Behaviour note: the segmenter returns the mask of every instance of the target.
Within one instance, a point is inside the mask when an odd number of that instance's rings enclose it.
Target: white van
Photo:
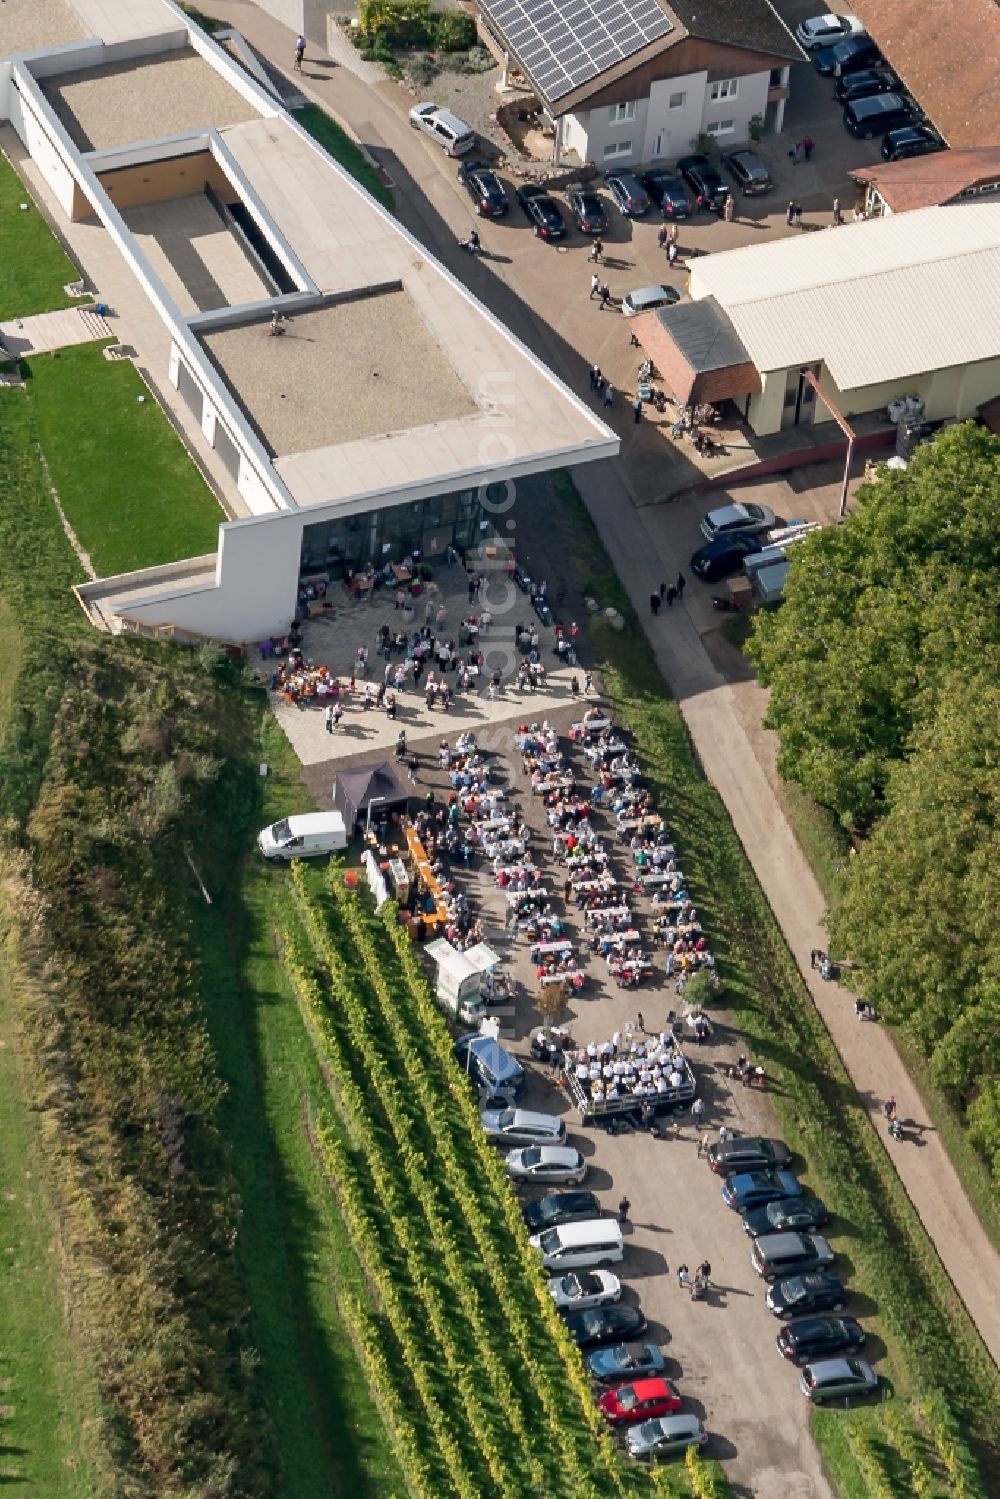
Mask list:
[[[616,1219],[604,1218],[562,1224],[531,1237],[531,1245],[541,1253],[543,1267],[558,1273],[569,1269],[590,1268],[622,1262],[624,1250],[621,1228]]]
[[[299,815],[283,819],[263,829],[258,836],[258,845],[265,858],[286,860],[313,857],[346,849],[349,841],[341,812],[331,811]]]
[[[412,127],[423,131],[443,147],[450,157],[457,157],[470,150],[475,144],[475,135],[470,127],[449,110],[431,102],[423,102],[410,109],[409,118]]]

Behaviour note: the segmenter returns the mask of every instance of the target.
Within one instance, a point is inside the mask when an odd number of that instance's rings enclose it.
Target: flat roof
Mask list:
[[[997,358],[1000,353],[1000,200],[986,199],[925,208],[708,256],[692,262],[690,292],[693,299],[715,296],[759,370],[765,372],[823,360],[840,389],[854,389],[948,367]]]
[[[41,80],[41,87],[75,146],[82,151],[100,150],[146,140],[257,118],[257,111],[224,77],[193,49],[185,47],[146,57],[55,75]]]
[[[81,39],[88,35],[68,0],[0,0],[0,55],[11,55],[43,48],[63,42]]]
[[[274,455],[282,456],[472,416],[478,408],[404,291],[389,291],[292,315],[285,322],[283,336],[270,336],[268,320],[204,333],[202,343]]]

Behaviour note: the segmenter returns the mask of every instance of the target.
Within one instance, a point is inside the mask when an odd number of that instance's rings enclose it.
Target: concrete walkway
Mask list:
[[[892,1155],[904,1186],[994,1360],[1000,1363],[1000,1260],[973,1209],[885,1030],[856,1022],[851,995],[836,985],[822,983],[809,967],[809,951],[826,945],[823,898],[762,764],[743,708],[712,664],[685,605],[646,623],[661,670],[683,713],[705,771],[718,790],[816,1002],[876,1127],[882,1132],[881,1100],[894,1093],[900,1117],[922,1126],[920,1149],[911,1143],[894,1145]],[[371,88],[354,73],[318,57],[299,80],[301,88],[367,144],[388,147],[404,169],[396,185],[398,216],[453,268],[456,264],[453,233],[468,224],[468,214],[454,182],[453,163],[436,159],[406,124],[409,95],[387,79]],[[650,590],[687,563],[686,550],[670,545],[667,526],[650,527],[634,499],[643,492],[648,456],[625,445],[620,461],[579,468],[575,477],[605,545],[641,617],[647,617]],[[493,263],[491,304],[510,324],[572,387],[579,387],[586,367],[570,344],[552,337],[552,326],[518,297],[530,297],[564,337],[559,270],[548,247],[528,240],[511,260]],[[202,0],[202,9],[228,19],[269,60],[286,69],[294,39],[285,28],[244,0]],[[477,265],[466,269],[474,291],[483,294]]]
[[[72,307],[0,323],[0,347],[11,358],[23,358],[35,354],[51,352],[70,346],[96,341],[115,338],[116,334],[107,321],[90,307]]]

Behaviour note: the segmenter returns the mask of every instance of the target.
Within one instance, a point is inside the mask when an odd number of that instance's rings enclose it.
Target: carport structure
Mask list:
[[[686,301],[641,314],[634,319],[633,328],[641,344],[679,405],[713,404],[726,399],[734,401],[745,416],[750,397],[762,390],[761,376],[729,318],[714,297],[709,296],[696,301]]]

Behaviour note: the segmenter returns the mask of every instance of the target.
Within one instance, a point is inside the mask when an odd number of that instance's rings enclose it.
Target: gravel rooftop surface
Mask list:
[[[473,414],[476,405],[402,290],[345,302],[289,318],[283,337],[270,337],[267,321],[205,334],[202,342],[278,457]],[[339,370],[352,371],[349,381],[336,376]]]
[[[76,14],[65,0],[0,0],[0,53],[6,55],[82,38],[85,33]]]
[[[220,127],[257,118],[255,109],[194,51],[185,47],[147,60],[128,61],[54,76],[44,81],[45,92],[65,128],[80,150],[96,150],[179,133],[211,125]]]

